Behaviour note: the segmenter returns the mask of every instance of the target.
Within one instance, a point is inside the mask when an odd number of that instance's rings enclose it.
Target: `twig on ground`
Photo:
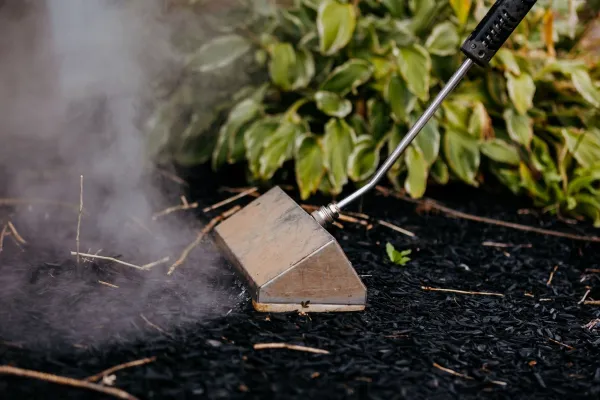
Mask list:
[[[185,198],[186,197],[182,197],[182,205],[174,206],[161,211],[154,214],[152,217],[153,220],[156,220],[161,217],[172,213],[177,211],[181,211],[185,210],[194,209],[198,208],[199,204],[196,202],[189,204]]]
[[[575,348],[571,346],[560,342],[551,338],[548,338],[549,341],[553,343],[557,344],[566,348],[570,350],[575,350]]]
[[[589,305],[600,306],[600,301],[592,300],[591,300],[584,301],[583,305]]]
[[[485,292],[478,292],[468,291],[449,289],[436,288],[424,286],[420,287],[426,291],[448,292],[453,293],[472,295],[478,295],[493,296],[504,297],[504,294],[499,293]]]
[[[230,217],[242,209],[242,206],[238,205],[234,207],[225,212],[220,215],[223,219],[224,220]]]
[[[487,241],[482,243],[482,245],[487,247],[508,248],[533,248],[532,244],[515,245],[495,242],[494,242]]]
[[[438,369],[442,371],[461,378],[469,380],[473,380],[475,379],[469,376],[455,371],[448,368],[442,366],[436,363],[433,363],[433,366]],[[508,384],[505,382],[495,380],[491,380],[490,382],[501,386],[505,386]]]
[[[163,169],[159,168],[156,168],[158,172],[172,181],[185,186],[189,186],[189,185],[186,181],[172,173]]]
[[[87,257],[93,259],[97,259],[115,262],[116,263],[130,267],[141,270],[144,270],[144,268],[140,266],[125,262],[112,257],[109,257],[96,255],[84,253],[79,253],[80,256]],[[77,255],[78,253],[71,251],[71,255]]]
[[[0,366],[0,374],[4,374],[16,376],[36,379],[57,384],[81,388],[87,389],[113,396],[121,399],[132,400],[137,400],[136,397],[120,389],[108,387],[94,383],[85,381],[41,372],[14,367],[4,365],[6,366]]]
[[[485,217],[480,217],[452,209],[442,205],[434,200],[428,199],[417,200],[409,198],[384,187],[378,186],[375,189],[386,196],[391,195],[401,200],[416,204],[427,210],[436,210],[453,217],[493,225],[501,226],[507,228],[519,230],[528,232],[580,241],[600,243],[600,237],[596,236],[584,236],[556,231],[549,230],[520,224],[503,221]]]
[[[448,368],[442,366],[436,363],[433,363],[433,367],[434,367],[440,370],[455,376],[463,378],[469,380],[473,380],[475,379],[469,376],[455,371]]]
[[[554,268],[550,274],[550,275],[546,283],[547,286],[550,286],[554,277],[555,273],[557,272],[558,266],[558,265],[554,267]]]
[[[201,243],[203,239],[217,224],[223,220],[224,216],[217,216],[210,221],[200,232],[197,236],[195,240],[186,247],[182,252],[179,258],[172,264],[167,273],[167,275],[171,275],[175,270],[178,267],[183,264],[193,249],[197,247]]]
[[[578,303],[579,304],[580,304],[584,303],[587,297],[591,291],[591,289],[588,289],[585,293],[582,298]]]
[[[596,326],[600,326],[600,319],[597,318],[597,319],[592,320],[588,323],[583,326],[583,328],[590,330],[592,330],[596,328]]]
[[[363,220],[361,220],[351,216],[343,214],[340,214],[338,218],[341,221],[357,224],[365,226],[369,225],[368,224],[368,222]]]
[[[259,189],[255,187],[248,189],[234,196],[224,200],[211,206],[207,207],[203,209],[203,212],[208,212],[214,210],[223,206],[237,200],[249,195],[249,194],[254,193]]]
[[[141,268],[146,270],[158,265],[163,264],[169,261],[170,259],[169,255],[168,257],[164,257],[164,258],[157,261],[142,265]]]
[[[344,229],[344,226],[341,224],[337,222],[333,222],[332,225],[333,225],[340,229]]]
[[[11,221],[8,221],[7,225],[11,232],[15,240],[19,243],[25,245],[23,244],[27,244],[27,243],[20,234],[19,234],[14,225]]]
[[[526,292],[525,291],[524,296],[529,297],[535,298],[534,297],[534,295],[532,293]]]
[[[345,211],[344,214],[351,216],[357,217],[362,219],[367,220],[371,219],[371,217],[370,216],[363,213]]]
[[[3,247],[4,239],[7,235],[8,224],[5,224],[0,233],[0,254],[3,250]]]
[[[91,382],[95,382],[101,380],[105,376],[109,375],[113,373],[127,368],[139,366],[147,364],[155,361],[157,357],[151,357],[142,359],[121,364],[110,368],[103,371],[95,375],[85,378],[85,381]]]
[[[382,225],[386,227],[401,233],[410,237],[415,237],[414,233],[399,227],[387,222],[382,220],[378,220],[377,222]]]
[[[586,269],[585,272],[592,273],[600,273],[600,269]]]
[[[140,314],[141,318],[150,326],[163,334],[173,339],[173,336],[169,333],[167,332],[159,326],[155,324],[150,321],[142,314]]]
[[[235,188],[223,187],[218,190],[221,191],[233,193],[241,193],[245,191],[249,190],[249,188]],[[253,197],[259,197],[260,195],[259,193],[253,192],[251,193],[249,193],[248,196]]]
[[[112,288],[117,288],[118,290],[119,286],[106,282],[98,280],[100,281],[97,282],[103,285],[108,286]]]
[[[301,204],[301,206],[305,211],[310,212],[314,211],[319,209],[319,207],[317,206],[305,204]]]
[[[80,190],[78,219],[77,223],[76,240],[77,264],[79,267],[80,261],[80,235],[81,217],[83,210],[83,175],[81,175],[80,178]]]
[[[329,354],[329,351],[315,348],[289,344],[285,343],[265,343],[261,344],[256,344],[253,346],[255,350],[272,349],[285,349],[299,351],[308,352],[318,354]]]

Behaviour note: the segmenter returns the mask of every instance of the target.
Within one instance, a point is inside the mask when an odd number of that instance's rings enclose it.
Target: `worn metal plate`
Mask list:
[[[221,224],[215,230],[218,244],[249,282],[256,308],[264,312],[264,305],[272,305],[271,312],[277,308],[286,309],[302,304],[313,304],[316,311],[318,304],[331,306],[339,311],[343,311],[343,306],[364,306],[366,299],[366,289],[339,245],[333,236],[319,224],[280,188],[275,187]]]

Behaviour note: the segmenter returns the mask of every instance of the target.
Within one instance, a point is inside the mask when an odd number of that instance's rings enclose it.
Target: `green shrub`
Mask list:
[[[275,6],[268,0],[250,1],[251,19],[206,43],[190,57],[189,69],[208,78],[241,57],[252,55],[252,66],[262,72],[255,87],[246,87],[237,93],[224,121],[220,124],[216,143],[207,142],[198,129],[190,136],[213,154],[209,157],[215,170],[227,163],[246,163],[253,180],[268,181],[288,162],[292,163],[303,200],[318,192],[336,196],[350,181],[360,186],[372,175],[380,163],[393,149],[464,59],[459,47],[493,2],[480,0],[297,0],[290,6]],[[590,217],[600,228],[600,75],[598,42],[590,51],[588,38],[595,15],[583,1],[540,1],[486,69],[475,67],[387,175],[391,183],[414,197],[423,197],[428,185],[458,180],[477,187],[495,178],[515,194],[528,194],[537,205],[551,212]]]

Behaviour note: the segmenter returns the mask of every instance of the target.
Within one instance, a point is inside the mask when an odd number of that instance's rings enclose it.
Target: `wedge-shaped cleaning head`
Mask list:
[[[229,259],[243,275],[249,283],[255,309],[264,312],[288,312],[297,310],[311,312],[344,311],[359,311],[364,309],[366,301],[366,288],[334,237],[318,223],[279,187],[275,187],[218,226],[215,230],[218,244]]]

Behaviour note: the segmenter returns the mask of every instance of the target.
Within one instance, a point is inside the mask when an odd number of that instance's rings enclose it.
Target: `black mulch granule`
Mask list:
[[[345,314],[263,314],[253,311],[246,294],[224,265],[210,287],[225,299],[210,312],[194,312],[194,287],[186,283],[194,273],[194,265],[183,265],[165,287],[148,297],[156,301],[134,306],[165,332],[150,328],[140,338],[131,333],[145,326],[138,318],[120,335],[106,328],[114,340],[111,344],[68,343],[69,335],[45,347],[21,345],[15,340],[0,342],[0,363],[83,379],[120,363],[156,355],[156,362],[116,372],[116,386],[142,399],[161,398],[258,398],[307,399],[311,398],[436,399],[471,398],[598,398],[600,394],[600,326],[583,327],[600,316],[600,306],[577,304],[589,288],[588,298],[600,299],[600,275],[585,270],[600,268],[600,245],[540,235],[415,210],[415,205],[371,193],[365,198],[361,211],[414,232],[418,236],[413,239],[379,225],[370,230],[347,223],[332,230],[369,289],[368,309],[364,312]],[[598,232],[583,223],[572,226],[549,216],[517,213],[528,204],[494,193],[485,193],[458,186],[432,192],[434,198],[455,209],[482,216],[589,235]],[[33,289],[25,287],[18,303],[0,304],[0,325],[18,322],[37,338],[51,337],[57,329],[42,324],[44,317],[27,308],[27,296],[43,296],[43,287],[53,291],[48,275],[77,282],[76,270],[50,256],[46,265],[28,264]],[[0,398],[108,398],[91,392],[23,378],[0,376]],[[237,177],[223,180],[205,172],[195,172],[195,178],[187,178],[201,207],[230,196],[216,189],[222,185],[235,186]],[[253,343],[286,342],[328,350],[330,354],[314,354],[282,349],[254,351]],[[403,268],[389,263],[384,247],[389,241],[399,250],[412,249],[411,262]],[[501,297],[423,291],[421,286],[501,293]],[[112,263],[93,263],[96,276],[110,281],[116,268]],[[128,271],[129,277],[121,282],[123,293],[135,293],[137,271]],[[2,258],[26,257],[31,250],[15,255],[7,248],[0,258],[0,273],[11,264]],[[482,246],[485,241],[510,244],[507,248]],[[456,376],[437,368],[434,364],[463,375]],[[197,294],[201,299],[208,287],[199,287]],[[546,284],[554,267],[558,266],[550,285]],[[79,299],[74,297],[69,304],[76,309]],[[16,319],[20,304],[25,316]],[[101,320],[103,310],[93,310]],[[6,325],[0,332],[11,332]],[[108,300],[119,301],[116,294]]]

